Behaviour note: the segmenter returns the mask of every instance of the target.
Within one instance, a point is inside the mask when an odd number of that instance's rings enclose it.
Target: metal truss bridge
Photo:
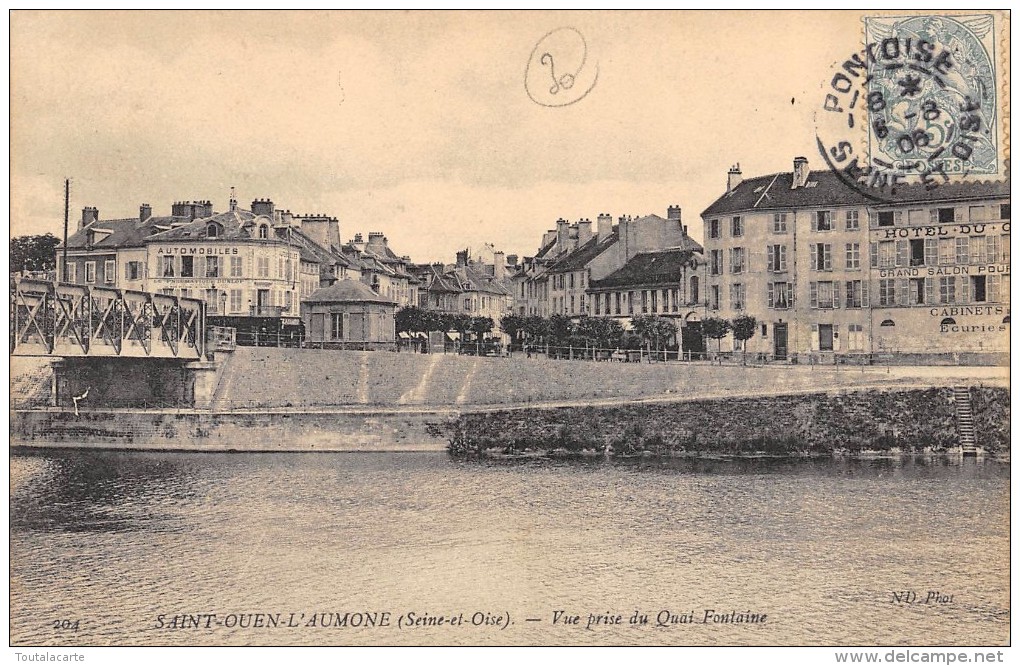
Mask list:
[[[166,358],[201,360],[206,357],[205,318],[204,302],[197,299],[95,286],[87,286],[30,279],[11,279],[10,354],[24,356]]]

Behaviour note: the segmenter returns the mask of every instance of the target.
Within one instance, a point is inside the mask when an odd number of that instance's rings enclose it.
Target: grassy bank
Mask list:
[[[450,422],[432,425],[433,434],[447,438],[450,452],[456,455],[535,452],[596,453],[619,455],[709,453],[732,455],[824,455],[842,452],[854,454],[866,451],[941,452],[958,447],[955,408],[950,388],[863,390],[834,394],[823,393],[612,406],[519,409],[465,414]],[[972,392],[978,443],[989,454],[1009,451],[1009,392],[1003,388],[973,387]]]

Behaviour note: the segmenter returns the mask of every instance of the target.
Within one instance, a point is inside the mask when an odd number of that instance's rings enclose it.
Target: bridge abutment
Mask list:
[[[177,359],[98,357],[67,357],[54,362],[51,394],[53,406],[73,408],[78,397],[78,408],[188,408],[207,409],[211,406],[218,379],[219,363],[212,361],[188,361]]]

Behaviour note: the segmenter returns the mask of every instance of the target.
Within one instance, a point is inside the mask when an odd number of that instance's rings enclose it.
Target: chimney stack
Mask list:
[[[555,230],[547,230],[543,235],[543,236],[540,248],[544,247],[555,241],[557,237]]]
[[[563,253],[568,250],[569,236],[569,224],[565,219],[561,218],[557,220],[556,236],[557,242],[557,253]]]
[[[273,218],[274,216],[274,205],[271,199],[265,198],[267,199],[257,199],[252,201],[251,208],[251,212],[256,215],[264,215]]]
[[[151,206],[147,203],[140,204],[139,213],[139,221],[144,222],[152,216],[152,210]]]
[[[506,256],[504,252],[500,251],[496,251],[494,254],[494,280],[500,280],[504,279],[506,272]]]
[[[83,208],[81,221],[79,225],[79,230],[84,227],[99,220],[99,212],[97,207],[88,206]]]
[[[667,208],[667,220],[674,220],[678,222],[682,221],[681,220],[681,209],[679,205],[672,205]]]
[[[623,259],[624,263],[630,259],[632,255],[630,251],[630,240],[629,236],[630,232],[630,223],[631,219],[629,215],[627,216],[620,216],[618,220],[618,231],[620,244],[623,254]]]
[[[466,267],[468,262],[469,250],[467,249],[456,252],[456,264],[458,268]]]
[[[590,219],[585,218],[577,222],[578,234],[577,243],[579,248],[586,243],[592,238],[592,223]]]
[[[791,189],[796,189],[806,185],[810,173],[807,157],[795,157],[794,162],[793,179]]]
[[[515,254],[511,254],[506,256],[507,263],[512,266],[517,266],[518,264],[519,256]]]
[[[739,164],[739,162],[729,169],[727,183],[727,193],[732,192],[742,181],[742,175]]]
[[[597,234],[598,242],[602,243],[608,238],[612,231],[612,218],[610,214],[606,213],[598,214],[597,221]]]

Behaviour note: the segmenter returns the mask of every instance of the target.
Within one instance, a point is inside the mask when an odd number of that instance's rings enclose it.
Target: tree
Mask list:
[[[11,239],[10,252],[10,271],[15,272],[32,272],[53,271],[56,266],[56,249],[61,242],[50,233],[40,235],[33,235],[16,237]]]
[[[396,331],[408,333],[413,332],[425,332],[425,312],[416,306],[406,306],[397,311],[395,315],[395,323]]]
[[[483,316],[471,317],[470,327],[475,336],[477,353],[481,355],[481,344],[483,335],[492,331],[494,324],[493,320],[489,317]]]
[[[639,337],[648,348],[658,351],[662,349],[676,333],[676,328],[672,321],[667,318],[651,315],[641,315],[632,318],[632,326],[635,335]]]
[[[524,330],[530,341],[535,339],[540,340],[544,339],[549,333],[549,324],[548,320],[538,315],[530,315],[525,318],[524,323]]]
[[[565,342],[573,333],[574,325],[570,318],[562,314],[554,314],[549,319],[548,333],[553,340],[560,344]]]
[[[702,331],[705,337],[719,341],[726,336],[730,329],[730,323],[724,319],[712,317],[702,320]],[[717,351],[720,351],[717,341]]]
[[[744,343],[756,334],[757,322],[755,317],[748,315],[742,315],[733,319],[730,323],[734,339],[739,340]],[[742,362],[746,364],[746,344],[742,344],[743,349]]]
[[[524,317],[511,313],[502,316],[500,319],[500,327],[509,337],[511,342],[511,346],[517,341],[520,334],[524,331],[525,323]]]

